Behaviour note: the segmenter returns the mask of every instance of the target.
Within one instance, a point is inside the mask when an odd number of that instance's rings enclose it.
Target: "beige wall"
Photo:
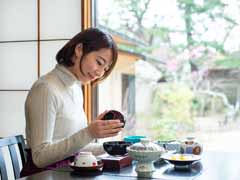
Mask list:
[[[105,81],[100,84],[99,85],[99,94],[98,92],[99,98],[98,96],[99,104],[99,113],[103,112],[103,111],[112,109],[121,110],[121,101],[122,97],[121,90],[122,90],[121,83],[121,73],[115,70],[114,70],[109,78],[108,77]]]
[[[120,50],[117,63],[115,68],[111,75],[102,83],[99,84],[99,94],[98,92],[99,100],[99,104],[98,108],[100,113],[106,110],[114,109],[117,110],[122,111],[122,74],[135,74],[135,62],[140,58],[137,56],[129,53],[121,52]]]

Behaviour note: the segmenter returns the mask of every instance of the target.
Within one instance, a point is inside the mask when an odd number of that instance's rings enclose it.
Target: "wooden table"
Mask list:
[[[196,163],[190,171],[175,171],[172,165],[164,163],[160,163],[155,165],[156,169],[151,179],[172,180],[240,180],[240,168],[239,164],[240,160],[240,153],[228,152],[205,152],[202,154],[202,158],[200,162]],[[103,174],[98,176],[92,177],[83,177],[78,175],[74,175],[66,169],[64,170],[53,170],[47,171],[31,176],[25,178],[21,178],[21,180],[70,180],[85,179],[92,180],[90,179],[103,180],[119,180],[126,179],[130,180],[137,179],[137,175],[134,169],[136,164],[132,164],[134,165],[120,170],[120,171],[103,172]]]

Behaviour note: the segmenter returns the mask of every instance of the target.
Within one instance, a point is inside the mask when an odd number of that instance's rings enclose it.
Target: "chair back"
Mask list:
[[[20,173],[21,169],[20,168],[20,164],[22,164],[22,167],[26,162],[26,157],[25,148],[26,148],[23,136],[22,135],[18,135],[16,136],[8,137],[4,138],[0,138],[0,171],[1,179],[4,180],[8,180],[9,178],[8,174],[7,165],[6,167],[7,162],[6,158],[4,158],[3,148],[8,150],[10,155],[12,165],[15,179],[20,178]],[[20,153],[20,157],[19,159],[19,155]],[[17,150],[18,148],[18,152]]]

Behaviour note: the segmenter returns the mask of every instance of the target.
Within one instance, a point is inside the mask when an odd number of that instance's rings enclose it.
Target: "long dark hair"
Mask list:
[[[104,75],[98,79],[97,79],[91,84],[95,84],[103,80],[110,74],[113,69],[115,65],[117,60],[118,54],[117,46],[112,37],[108,34],[104,32],[97,28],[90,28],[81,32],[76,35],[63,46],[58,52],[56,56],[56,59],[58,63],[68,67],[74,65],[74,62],[72,62],[72,58],[75,52],[75,48],[77,44],[82,44],[82,50],[83,52],[82,57],[93,51],[97,51],[104,48],[108,48],[112,50],[112,62],[110,68],[106,71]]]

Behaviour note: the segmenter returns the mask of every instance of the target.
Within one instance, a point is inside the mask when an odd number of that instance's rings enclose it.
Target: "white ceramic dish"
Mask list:
[[[138,162],[135,170],[136,170],[137,173],[139,177],[151,177],[152,174],[155,169],[153,165],[153,162],[161,157],[161,154],[165,151],[163,148],[156,144],[152,143],[149,139],[144,138],[143,137],[139,143],[136,143],[128,147],[127,148],[128,153],[130,157],[131,157]]]

